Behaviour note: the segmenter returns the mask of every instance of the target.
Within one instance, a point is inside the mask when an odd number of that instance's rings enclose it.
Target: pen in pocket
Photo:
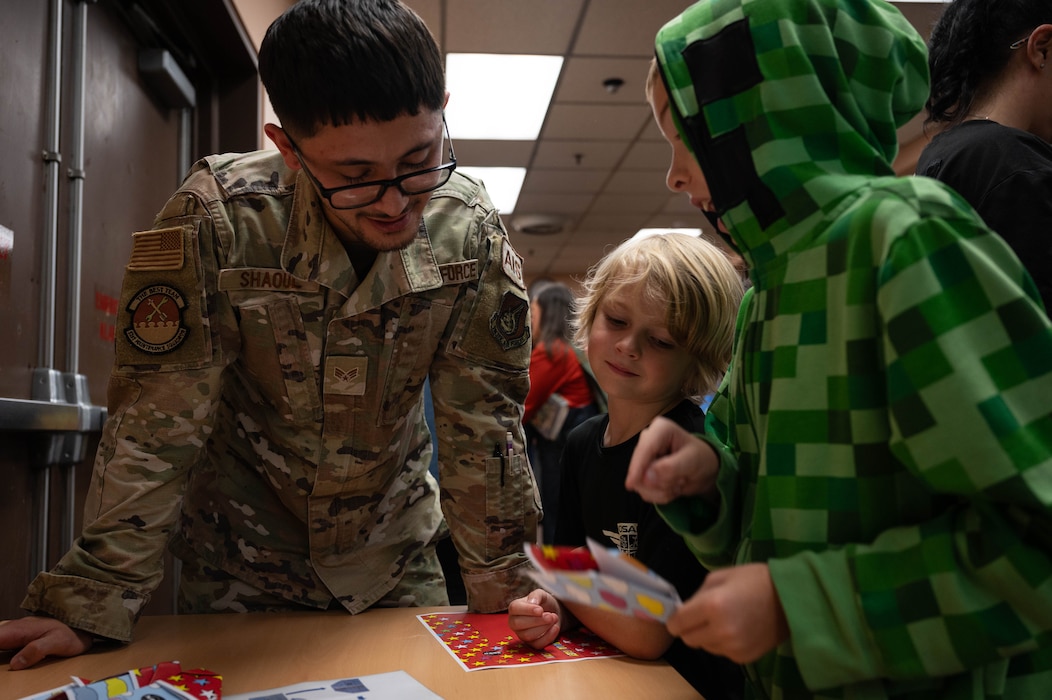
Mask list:
[[[506,449],[505,458],[502,462],[501,485],[504,486],[504,469],[507,461],[510,461],[513,455],[513,435],[511,431],[506,431]]]
[[[500,484],[503,488],[505,481],[505,468],[507,459],[503,450],[502,450],[499,442],[494,444],[493,457],[499,457],[501,461],[500,478]]]

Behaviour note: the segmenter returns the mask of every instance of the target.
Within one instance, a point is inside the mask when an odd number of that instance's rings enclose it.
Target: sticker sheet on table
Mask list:
[[[623,653],[586,629],[580,629],[560,636],[558,640],[542,650],[537,650],[520,641],[507,625],[507,615],[455,612],[422,614],[417,616],[466,672],[490,668],[508,668],[526,665],[573,661],[619,656]]]

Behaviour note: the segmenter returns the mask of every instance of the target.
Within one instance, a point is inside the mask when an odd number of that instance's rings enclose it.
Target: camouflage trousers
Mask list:
[[[279,612],[311,610],[315,608],[298,604],[254,587],[197,558],[181,559],[181,567],[177,606],[179,614],[247,612]],[[371,607],[417,607],[450,605],[441,565],[433,541],[407,564],[404,575],[395,587]],[[328,609],[337,609],[342,607],[334,597]]]

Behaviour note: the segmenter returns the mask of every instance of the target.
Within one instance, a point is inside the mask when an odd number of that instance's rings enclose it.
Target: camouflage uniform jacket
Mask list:
[[[720,216],[749,265],[754,286],[742,307],[731,370],[707,417],[706,437],[720,452],[719,508],[703,498],[681,499],[660,510],[709,567],[765,561],[788,622],[790,639],[747,668],[753,698],[976,699],[1047,697],[1052,686],[1052,332],[1034,285],[1012,252],[956,193],[934,179],[893,176],[898,128],[921,110],[929,91],[925,42],[896,9],[881,0],[703,0],[684,12],[660,31],[655,45],[680,133],[698,158]]]
[[[82,535],[53,571],[37,576],[22,606],[107,638],[129,640],[132,626],[162,575],[163,550],[169,541],[260,590],[306,606],[325,608],[335,600],[353,614],[368,608],[398,583],[405,564],[443,528],[443,512],[457,547],[471,610],[493,613],[530,589],[521,545],[535,534],[540,506],[530,468],[523,455],[522,404],[528,390],[529,318],[520,260],[482,186],[458,173],[432,196],[418,237],[404,250],[382,253],[360,281],[306,177],[287,169],[276,152],[212,156],[198,163],[148,231],[136,235],[122,294],[116,364],[109,387],[109,417],[97,455]],[[428,471],[433,444],[424,417],[423,384],[430,376],[439,446],[441,492]],[[516,455],[506,463],[493,452],[512,431]]]

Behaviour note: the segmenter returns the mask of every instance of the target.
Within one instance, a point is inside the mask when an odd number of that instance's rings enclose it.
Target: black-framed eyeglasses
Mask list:
[[[298,147],[286,131],[286,136],[303,169],[320,193],[334,209],[355,209],[375,203],[383,197],[389,187],[396,187],[407,196],[417,195],[432,191],[443,185],[449,180],[457,162],[445,118],[443,113],[443,137],[449,144],[449,160],[445,164],[423,170],[411,172],[389,180],[379,180],[331,188],[324,187],[309,169]]]

